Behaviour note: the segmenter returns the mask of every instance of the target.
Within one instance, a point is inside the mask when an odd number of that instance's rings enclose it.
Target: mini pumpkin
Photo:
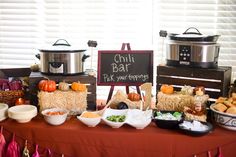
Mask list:
[[[194,90],[196,95],[201,96],[205,94],[205,88],[202,86],[197,86],[197,88],[196,86]]]
[[[38,88],[43,91],[52,92],[56,90],[56,82],[53,80],[41,80],[38,85]]]
[[[172,85],[163,84],[160,89],[162,93],[167,94],[173,94],[174,93],[174,89]]]
[[[69,90],[69,84],[65,82],[60,82],[58,86],[58,90],[59,89],[63,91],[65,91]]]
[[[73,82],[71,86],[71,89],[75,91],[85,92],[87,89],[86,85],[84,84],[79,83],[81,82]]]
[[[141,96],[138,94],[133,92],[128,94],[128,99],[132,101],[137,101],[141,100]]]

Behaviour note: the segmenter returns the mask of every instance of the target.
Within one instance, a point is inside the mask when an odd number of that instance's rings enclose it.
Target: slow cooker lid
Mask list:
[[[185,41],[189,41],[206,42],[216,42],[218,39],[220,35],[205,35],[201,34],[199,30],[197,28],[191,27],[189,28],[182,34],[169,34],[170,41],[171,40]],[[193,29],[195,30],[195,32],[191,32],[188,30]]]
[[[62,53],[66,52],[65,53],[69,52],[67,53],[76,52],[83,52],[87,50],[83,49],[79,49],[72,46],[64,39],[58,39],[53,45],[42,49],[38,49],[43,52],[53,53],[57,53],[64,52]]]

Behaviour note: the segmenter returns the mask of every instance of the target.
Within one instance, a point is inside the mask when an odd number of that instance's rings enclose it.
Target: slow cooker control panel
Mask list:
[[[179,45],[179,64],[186,65],[190,65],[191,50],[191,46],[187,45]]]
[[[64,70],[64,63],[60,62],[49,62],[49,72],[52,73],[59,73],[63,74]]]

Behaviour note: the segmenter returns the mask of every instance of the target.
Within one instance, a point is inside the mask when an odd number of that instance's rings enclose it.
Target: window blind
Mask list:
[[[236,48],[236,0],[153,0],[149,1],[143,0],[10,0],[0,0],[0,68],[21,67],[29,66],[34,63],[39,61],[35,58],[35,54],[39,53],[37,49],[53,44],[57,39],[62,38],[66,39],[70,44],[79,48],[86,48],[89,55],[92,51],[87,45],[87,40],[97,40],[98,46],[93,49],[92,66],[96,70],[97,62],[97,50],[109,50],[107,49],[117,50],[121,48],[121,43],[130,41],[131,49],[154,49],[154,81],[155,83],[156,64],[165,63],[165,45],[166,39],[159,36],[159,30],[167,30],[168,33],[182,33],[189,27],[196,27],[204,34],[217,34],[221,35],[218,41],[221,45],[219,60],[219,65],[232,66],[233,70],[232,77],[233,81],[236,77],[236,56],[234,52]],[[106,95],[108,92],[108,88],[98,87],[98,95]],[[85,68],[90,68],[90,59],[85,63]]]
[[[12,1],[2,0],[0,3],[0,51],[1,55],[0,60],[1,61],[0,68],[7,67],[29,66],[35,62],[34,54],[36,54],[39,47],[46,45],[52,45],[57,39],[62,38],[66,39],[71,45],[82,48],[88,48],[87,41],[92,39],[98,41],[98,45],[97,49],[120,49],[122,42],[131,42],[132,46],[138,49],[144,47],[150,47],[152,42],[152,29],[151,2],[146,2],[142,0],[123,0],[119,1],[99,0],[39,0],[35,1],[29,0],[18,0]]]
[[[36,2],[29,0],[15,0],[9,1],[5,0],[1,0],[0,3],[0,60],[0,68],[9,67],[15,67],[29,65],[32,63],[33,56],[32,49],[36,46],[37,42],[37,13]]]

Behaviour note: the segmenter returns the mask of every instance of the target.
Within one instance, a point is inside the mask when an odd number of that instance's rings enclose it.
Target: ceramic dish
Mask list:
[[[138,109],[130,109],[129,111],[128,109],[127,118],[125,122],[129,125],[132,126],[137,129],[143,129],[151,123],[152,117],[151,119],[152,115],[152,110],[142,111]]]
[[[86,113],[90,113],[87,111],[85,111],[79,116],[77,116],[77,120],[78,118],[81,122],[89,127],[94,127],[99,124],[101,120],[101,115],[100,117],[96,112],[90,112],[91,113],[93,114],[94,113],[97,115],[98,115],[98,117],[92,117],[82,116],[86,114]]]
[[[7,115],[8,105],[4,103],[0,103],[0,121],[2,121],[6,119],[7,117]]]
[[[207,134],[213,130],[213,128],[212,124],[207,122],[193,121],[182,121],[184,122],[179,124],[179,129],[184,133],[191,136],[202,136],[206,134]],[[192,124],[191,127],[187,127],[183,125],[185,123]],[[195,127],[196,126],[198,127]]]
[[[37,115],[37,110],[36,106],[30,105],[17,105],[19,106],[14,106],[9,108],[8,110],[8,114],[9,118],[15,119],[16,121],[20,123],[24,123],[28,122],[34,117]]]
[[[113,128],[118,128],[122,126],[122,125],[126,123],[125,122],[127,115],[128,109],[120,110],[108,108],[104,111],[102,118],[102,119],[105,123]],[[108,117],[112,117],[110,116],[124,116],[124,118],[122,122],[116,122],[109,120],[108,121]]]
[[[183,114],[182,112],[180,113],[181,115],[180,119],[176,120],[178,119],[174,120],[166,119],[160,119],[156,118],[157,114],[158,111],[154,110],[153,115],[153,120],[157,126],[158,127],[164,129],[176,129],[178,128],[178,124],[180,124],[183,120]],[[173,115],[176,112],[174,111],[160,111],[160,113],[164,114],[169,113]]]
[[[66,120],[68,113],[68,111],[63,109],[57,108],[52,108],[50,109],[46,109],[41,112],[44,117],[45,121],[50,124],[53,125],[59,125],[63,124]]]
[[[218,125],[229,130],[233,130],[236,131],[236,115],[231,114],[222,112],[220,112],[214,109],[214,105],[216,104],[212,104],[210,107],[210,108],[213,112],[213,117],[217,125]]]

